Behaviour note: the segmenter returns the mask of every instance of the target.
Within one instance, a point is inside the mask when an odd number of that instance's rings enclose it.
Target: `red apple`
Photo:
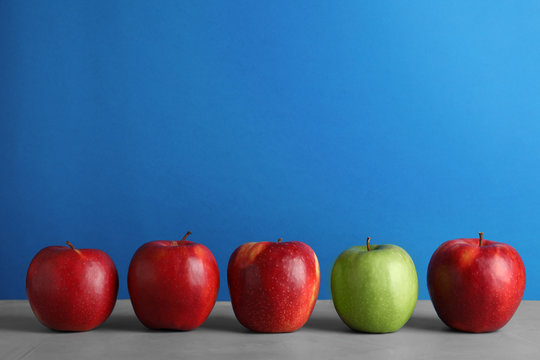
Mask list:
[[[69,331],[86,331],[97,327],[107,319],[113,310],[117,298],[118,288],[118,276],[116,268],[110,257],[103,251],[96,249],[76,249],[69,241],[65,243],[70,246],[49,246],[38,252],[31,262],[27,273],[26,286],[27,294],[30,305],[38,320],[44,325],[54,330]]]
[[[241,245],[231,255],[228,266],[228,282],[233,310],[239,322],[247,328],[257,332],[292,332],[303,326],[310,317],[317,299],[320,283],[320,273],[318,260],[314,252],[307,244],[298,241],[282,242],[280,238],[277,242],[252,242]]]
[[[188,232],[181,241],[151,241],[141,246],[134,255],[129,266],[128,277],[128,288],[132,304],[137,317],[147,328],[156,329],[191,330],[201,325],[207,318],[215,304],[219,287],[219,273],[216,261],[210,250],[204,245],[185,240],[192,232]]]
[[[517,309],[524,293],[526,278],[524,265],[517,251],[509,245],[502,243],[483,239],[483,232],[479,238],[450,240],[444,243],[435,251],[428,266],[427,279],[429,293],[437,314],[445,324],[455,329],[468,332],[491,332],[503,327],[511,318]]]

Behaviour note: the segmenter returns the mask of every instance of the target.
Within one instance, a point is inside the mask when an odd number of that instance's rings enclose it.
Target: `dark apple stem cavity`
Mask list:
[[[282,237],[278,238],[277,242],[280,243],[282,242],[282,238],[280,238]]]
[[[73,247],[75,246],[70,242],[68,241],[65,242],[66,244],[67,245],[73,250],[77,250]]]
[[[484,234],[483,232],[479,232],[479,246],[482,246],[483,234]]]
[[[366,242],[367,251],[370,251],[370,238],[368,235]]]

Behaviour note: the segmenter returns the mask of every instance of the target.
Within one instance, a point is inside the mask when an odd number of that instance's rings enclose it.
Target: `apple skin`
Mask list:
[[[509,321],[519,306],[524,292],[526,280],[525,267],[517,251],[508,244],[486,240],[479,246],[479,238],[447,240],[434,252],[428,265],[427,282],[429,293],[435,309],[441,320],[450,327],[461,331],[478,333],[485,332],[491,332],[501,328]]]
[[[293,332],[302,327],[310,317],[316,302],[320,285],[320,272],[318,260],[313,250],[305,243],[296,241],[284,242],[251,242],[241,245],[232,253],[228,265],[228,283],[232,305],[236,317],[241,324],[252,331],[270,333]]]
[[[134,255],[131,261],[128,272],[128,288],[132,305],[137,317],[143,325],[151,329],[190,330],[197,328],[207,319],[216,302],[219,286],[219,270],[214,256],[206,246],[186,240],[181,241],[151,241],[141,246]]]
[[[371,333],[386,333],[398,331],[410,318],[416,305],[418,294],[418,278],[413,261],[406,251],[397,245],[371,245],[369,252],[366,246],[353,246],[341,253],[336,260],[333,267],[331,277],[331,289],[334,306],[341,319],[353,330]]]
[[[102,324],[110,315],[116,302],[118,290],[118,276],[116,267],[110,257],[103,251],[96,249],[75,249],[71,247],[61,246],[49,246],[39,251],[32,260],[29,267],[26,280],[26,289],[29,302],[34,314],[41,323],[50,329],[62,331],[88,331]]]

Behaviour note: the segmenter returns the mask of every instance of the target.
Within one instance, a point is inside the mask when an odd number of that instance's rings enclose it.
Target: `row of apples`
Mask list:
[[[457,239],[443,242],[432,256],[428,267],[427,282],[429,293],[437,314],[445,324],[455,329],[468,332],[489,332],[499,329],[509,321],[519,306],[525,287],[525,267],[517,251],[508,244],[483,239],[481,232],[479,238]],[[249,242],[238,247],[230,257],[227,270],[228,287],[235,316],[242,325],[255,332],[290,332],[298,330],[307,322],[313,311],[318,295],[320,283],[320,270],[317,256],[310,246],[300,241],[283,242],[281,238],[276,242]],[[192,330],[201,325],[208,317],[216,302],[219,286],[219,270],[212,252],[204,245],[187,240],[190,231],[180,241],[151,241],[141,246],[132,257],[128,272],[128,288],[132,305],[138,319],[149,329]],[[42,324],[52,329],[64,331],[86,331],[96,328],[110,316],[116,302],[118,290],[118,274],[113,261],[104,251],[96,249],[77,249],[69,241],[66,246],[49,246],[39,251],[29,266],[26,283],[27,294],[33,312]],[[395,245],[371,245],[369,236],[365,245],[352,247],[341,253],[334,263],[330,279],[333,304],[340,318],[352,329],[372,333],[387,333],[399,330],[411,317],[418,298],[418,280],[414,262],[404,249]]]

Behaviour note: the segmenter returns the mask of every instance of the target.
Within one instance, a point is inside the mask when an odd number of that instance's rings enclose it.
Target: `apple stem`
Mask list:
[[[479,246],[482,246],[483,234],[484,234],[483,232],[479,232]]]
[[[70,242],[68,241],[65,242],[66,244],[67,245],[73,250],[77,250],[73,247],[75,246]]]
[[[187,232],[184,236],[178,243],[178,245],[180,245],[185,241],[188,236],[192,234],[192,232],[191,231],[187,231]]]
[[[282,237],[278,238],[277,242],[280,243],[282,242],[282,238],[280,238]]]
[[[366,242],[367,251],[370,251],[370,238],[368,235]]]

